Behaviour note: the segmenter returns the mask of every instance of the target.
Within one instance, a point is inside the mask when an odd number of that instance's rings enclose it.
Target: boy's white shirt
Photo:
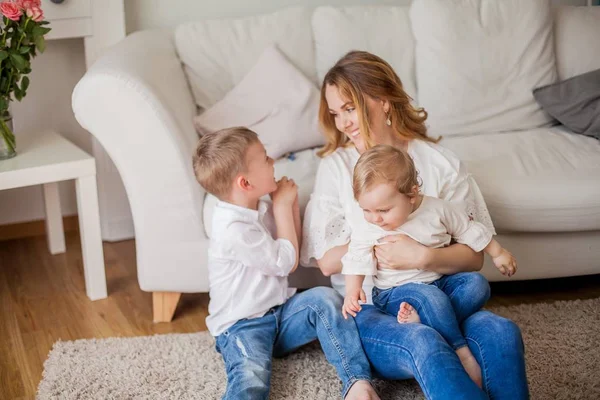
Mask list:
[[[216,204],[212,219],[212,231],[210,247],[208,253],[208,266],[210,290],[209,315],[205,321],[212,336],[218,336],[241,319],[262,317],[271,308],[285,303],[297,290],[288,287],[288,275],[295,265],[296,252],[291,242],[286,239],[275,239],[276,229],[271,203],[260,199],[257,211],[220,201]]]
[[[482,224],[469,218],[465,210],[447,201],[424,195],[420,206],[411,214],[403,225],[392,231],[388,231],[366,221],[362,215],[352,214],[347,220],[352,231],[348,252],[342,259],[342,275],[372,275],[375,287],[386,289],[413,282],[429,283],[439,279],[442,275],[435,272],[415,269],[409,270],[377,269],[377,262],[373,252],[373,246],[377,244],[378,240],[388,235],[405,234],[420,243],[428,247],[437,248],[447,246],[453,238],[459,243],[467,245],[477,252],[482,251],[492,239],[492,233]]]

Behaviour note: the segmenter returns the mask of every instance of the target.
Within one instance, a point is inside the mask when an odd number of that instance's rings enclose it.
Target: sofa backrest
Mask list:
[[[176,48],[181,59],[197,105],[202,108],[210,107],[223,97],[247,74],[266,48],[274,43],[296,67],[318,86],[327,70],[346,52],[353,49],[370,51],[382,57],[392,65],[404,83],[405,89],[418,103],[418,97],[415,73],[415,43],[408,16],[409,6],[370,5],[341,7],[324,6],[315,8],[307,7],[288,8],[268,14],[248,17],[208,20],[181,24],[175,28]],[[561,6],[554,9],[554,31],[556,59],[559,81],[600,67],[600,7],[585,7]]]
[[[564,80],[593,70],[600,69],[600,7],[581,7],[565,6],[554,9],[554,33],[558,75],[559,80]]]
[[[175,44],[189,80],[194,97],[198,106],[204,108],[210,107],[223,97],[247,74],[257,61],[264,50],[272,44],[276,44],[280,51],[302,72],[311,80],[316,81],[316,74],[311,24],[311,9],[302,7],[285,9],[274,13],[249,17],[201,21],[182,24],[175,28]]]

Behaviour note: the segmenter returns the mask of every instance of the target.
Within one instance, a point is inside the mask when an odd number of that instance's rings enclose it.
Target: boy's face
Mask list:
[[[358,198],[358,202],[363,211],[365,219],[370,223],[377,225],[383,229],[390,231],[396,229],[406,222],[407,218],[411,214],[416,197],[410,197],[397,191],[392,184],[386,183],[379,183],[372,186],[369,190],[362,193]]]
[[[266,151],[262,143],[258,142],[251,145],[248,149],[246,154],[247,170],[246,174],[244,174],[249,184],[248,190],[250,194],[259,198],[276,190],[277,186],[274,174],[274,160],[270,157],[267,156]]]

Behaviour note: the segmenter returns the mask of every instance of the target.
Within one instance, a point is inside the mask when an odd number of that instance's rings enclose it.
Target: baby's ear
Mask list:
[[[411,202],[414,202],[416,199],[419,193],[419,187],[418,185],[414,185],[411,189]]]

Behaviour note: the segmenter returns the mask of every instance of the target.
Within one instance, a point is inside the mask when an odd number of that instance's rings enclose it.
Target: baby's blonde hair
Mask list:
[[[398,192],[409,196],[413,196],[413,188],[420,185],[417,171],[413,161],[409,154],[404,151],[388,145],[376,145],[365,152],[361,155],[354,169],[353,178],[353,193],[356,200],[365,192],[370,190],[376,184],[391,184],[397,188]]]
[[[259,142],[258,135],[246,127],[232,127],[203,135],[199,141],[193,156],[193,168],[197,181],[210,193],[222,200],[230,194],[233,182],[237,175],[247,170],[247,150],[253,144]]]

